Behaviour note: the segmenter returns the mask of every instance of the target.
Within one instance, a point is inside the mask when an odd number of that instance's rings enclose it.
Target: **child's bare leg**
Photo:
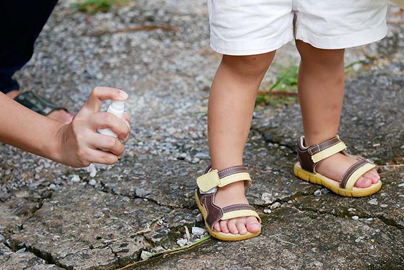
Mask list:
[[[276,52],[250,56],[232,56],[224,55],[213,82],[209,100],[208,123],[208,137],[212,164],[212,168],[220,170],[233,166],[243,164],[243,152],[250,128],[258,88]],[[260,225],[255,217],[248,217],[246,218],[238,218],[226,221],[220,221],[214,225],[215,230],[220,232],[238,234],[244,234],[248,231],[257,233],[260,229]],[[215,202],[218,206],[223,207],[237,203],[249,203],[245,197],[244,182],[237,182],[219,189],[216,195]]]
[[[335,136],[338,131],[343,100],[344,90],[344,50],[324,50],[315,48],[297,39],[296,44],[302,59],[299,72],[298,89],[299,87],[299,97],[302,113],[306,146],[320,143]],[[337,154],[324,160],[317,166],[316,171],[332,179],[339,180],[343,174],[356,160],[341,154]],[[371,170],[363,175],[356,183],[355,186],[360,187],[368,187],[373,183],[377,183],[380,178],[376,170]]]

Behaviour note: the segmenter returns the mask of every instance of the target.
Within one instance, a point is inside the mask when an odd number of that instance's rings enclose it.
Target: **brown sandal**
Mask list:
[[[340,139],[338,135],[337,136],[324,142],[308,147],[304,146],[304,137],[301,137],[298,142],[298,154],[299,162],[294,165],[294,174],[301,179],[313,183],[321,185],[342,196],[353,197],[362,197],[371,195],[380,190],[382,185],[381,181],[366,188],[359,188],[354,186],[358,179],[365,173],[376,167],[376,165],[359,156],[351,156],[344,151],[347,147]],[[339,181],[334,180],[320,174],[315,171],[316,166],[323,160],[331,156],[340,152],[345,155],[355,157],[358,161],[355,163],[347,170]]]
[[[245,166],[241,165],[235,166],[220,171],[211,169],[210,165],[206,170],[204,174],[197,179],[197,183],[198,187],[195,193],[196,202],[202,214],[208,232],[214,237],[220,240],[229,241],[237,241],[252,238],[259,235],[261,231],[254,233],[248,232],[244,235],[219,232],[214,230],[213,225],[220,220],[227,220],[239,217],[246,217],[251,216],[256,217],[261,224],[261,220],[254,208],[247,204],[235,204],[221,208],[214,203],[216,191],[218,187],[223,187],[229,184],[240,181],[244,181],[246,189],[251,186],[251,178]]]

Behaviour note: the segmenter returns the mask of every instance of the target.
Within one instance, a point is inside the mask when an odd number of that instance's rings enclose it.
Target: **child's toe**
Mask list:
[[[360,177],[358,181],[355,184],[356,187],[361,188],[365,188],[369,187],[372,183],[372,180],[368,178],[362,177]]]
[[[222,232],[225,233],[229,233],[228,227],[227,223],[229,223],[225,220],[221,220],[223,221],[220,221],[220,227]]]
[[[253,217],[248,217],[247,220],[247,226],[246,226],[248,231],[253,233],[258,232],[261,230],[261,224],[258,222],[257,218]]]
[[[380,178],[380,176],[374,168],[373,170],[372,170],[369,172],[371,176],[372,183],[375,184],[379,182]]]
[[[220,232],[221,232],[220,224],[219,223],[221,222],[218,222],[213,225],[215,226],[213,226],[215,231]]]
[[[237,227],[239,234],[242,234],[243,235],[247,233],[246,223],[246,219],[242,218],[244,219],[238,219],[237,223]]]
[[[238,234],[238,230],[236,224],[236,220],[234,219],[230,220],[228,222],[228,227],[229,231],[233,234]]]

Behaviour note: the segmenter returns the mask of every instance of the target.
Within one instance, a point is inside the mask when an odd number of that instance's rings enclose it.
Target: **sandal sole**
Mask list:
[[[196,203],[201,213],[204,220],[205,226],[210,235],[215,238],[224,241],[239,241],[248,239],[253,238],[257,236],[262,232],[260,231],[256,233],[247,232],[246,234],[242,235],[227,234],[225,233],[215,231],[210,228],[206,221],[206,218],[207,214],[205,209],[201,203],[200,202],[197,193],[197,191],[195,191],[195,195]]]
[[[369,196],[377,192],[381,189],[382,185],[381,180],[377,183],[370,186],[366,188],[359,188],[355,187],[351,190],[343,189],[339,187],[339,182],[326,177],[320,174],[316,173],[312,173],[305,170],[301,168],[301,167],[298,161],[294,166],[294,172],[295,176],[305,181],[323,186],[335,193],[345,197],[362,197]]]

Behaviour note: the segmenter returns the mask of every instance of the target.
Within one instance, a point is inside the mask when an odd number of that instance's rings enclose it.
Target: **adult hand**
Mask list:
[[[124,101],[129,97],[125,92],[115,88],[105,87],[96,87],[92,92],[87,101],[74,118],[70,124],[61,126],[57,133],[58,148],[56,157],[53,159],[59,162],[74,167],[85,167],[92,163],[106,164],[110,165],[115,163],[124,150],[124,145],[117,139],[126,140],[130,130],[129,125],[130,117],[125,111],[123,120],[110,113],[100,111],[103,100],[117,100]],[[97,133],[97,130],[108,128],[118,135],[118,138]]]

